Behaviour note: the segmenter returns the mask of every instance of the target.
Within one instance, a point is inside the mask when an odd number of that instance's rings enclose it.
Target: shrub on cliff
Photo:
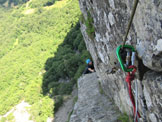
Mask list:
[[[92,17],[89,11],[88,10],[87,16],[87,20],[85,20],[85,24],[87,28],[86,27],[86,31],[88,35],[91,39],[94,39],[95,35],[95,29],[93,24],[94,22]]]

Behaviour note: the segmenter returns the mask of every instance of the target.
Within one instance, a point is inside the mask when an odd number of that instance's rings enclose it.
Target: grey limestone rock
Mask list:
[[[78,100],[75,105],[74,108],[73,113],[71,116],[70,122],[116,122],[120,113],[118,109],[111,101],[108,97],[103,94],[100,93],[99,81],[97,77],[96,73],[91,73],[93,74],[89,74],[85,75],[78,80]]]
[[[116,67],[117,61],[118,63],[115,53],[117,46],[121,45],[124,34],[125,35],[128,22],[130,17],[133,4],[134,0],[79,0],[80,8],[85,19],[87,19],[87,14],[89,11],[94,21],[93,25],[95,29],[95,35],[94,39],[89,37],[86,31],[87,28],[84,22],[81,22],[81,29],[87,48],[91,54],[94,62],[95,68],[99,77],[100,77],[102,86],[106,94],[111,97],[122,112],[126,112],[131,115],[133,114],[132,105],[130,101],[127,89],[127,85],[125,81],[125,74],[120,68]],[[133,22],[128,36],[127,43],[133,45],[136,49],[138,53],[138,57],[142,60],[143,64],[153,72],[151,74],[145,73],[144,80],[140,81],[138,79],[139,91],[138,99],[139,103],[139,111],[142,117],[146,116],[147,121],[153,121],[162,122],[161,113],[161,106],[162,102],[161,93],[162,88],[161,85],[162,80],[161,80],[158,72],[162,72],[162,0],[139,0],[139,2]],[[143,112],[144,103],[146,108],[146,112]],[[114,67],[116,68],[116,72],[111,72]],[[159,79],[158,83],[156,79]],[[133,87],[134,90],[134,84]]]

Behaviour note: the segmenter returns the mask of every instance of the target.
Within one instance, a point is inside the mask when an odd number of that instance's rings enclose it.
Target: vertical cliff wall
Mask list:
[[[79,0],[81,10],[83,14],[81,21],[81,30],[85,40],[86,45],[92,56],[97,73],[100,77],[102,82],[102,86],[106,94],[112,98],[115,102],[121,111],[126,112],[132,115],[132,107],[131,102],[128,95],[127,86],[125,82],[125,73],[116,65],[118,61],[117,61],[115,53],[116,48],[122,43],[122,39],[125,33],[133,6],[133,0]],[[133,23],[128,38],[127,44],[133,45],[136,49],[138,53],[140,70],[142,72],[138,72],[140,75],[147,71],[144,75],[142,80],[135,79],[138,81],[138,89],[139,93],[138,97],[139,105],[139,110],[143,119],[145,115],[147,120],[147,121],[158,122],[162,121],[162,63],[162,0],[140,0],[137,9]]]

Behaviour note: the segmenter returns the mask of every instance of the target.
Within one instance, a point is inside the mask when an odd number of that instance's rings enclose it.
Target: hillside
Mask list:
[[[0,0],[0,5],[6,7],[13,7],[19,5],[17,4],[22,4],[30,0]]]
[[[37,122],[42,122],[46,121],[48,117],[53,117],[54,110],[54,104],[60,106],[52,98],[57,95],[71,94],[73,84],[75,84],[75,80],[79,77],[83,70],[84,66],[80,67],[79,63],[80,64],[84,64],[85,58],[89,56],[88,52],[86,50],[80,30],[78,22],[80,14],[79,5],[77,0],[63,0],[54,2],[50,4],[51,0],[31,0],[24,4],[20,4],[13,8],[0,7],[0,75],[0,115],[3,115],[23,100],[27,102],[31,105],[28,110],[31,115],[31,119]],[[68,92],[59,93],[55,94],[49,91],[54,91],[53,88],[57,88],[56,85],[49,85],[52,81],[57,82],[61,78],[67,78],[73,81],[69,82]],[[58,75],[54,78],[51,77],[56,75],[53,71],[54,68],[60,69],[59,66],[66,66],[67,71],[63,71],[68,75]],[[60,83],[56,83],[63,89],[68,84]],[[68,69],[74,62],[76,62],[75,68],[71,69]],[[2,118],[4,121],[10,118]],[[70,54],[68,55],[65,57],[66,54]],[[66,73],[69,72],[70,74]]]
[[[16,6],[20,4],[26,3],[27,2],[31,0],[0,0],[0,5],[7,7],[11,7]],[[60,1],[58,0],[40,0],[39,2],[35,2],[34,4],[40,3],[41,1],[42,6],[49,5],[51,5],[57,1]],[[32,4],[33,4],[33,3],[32,3]]]

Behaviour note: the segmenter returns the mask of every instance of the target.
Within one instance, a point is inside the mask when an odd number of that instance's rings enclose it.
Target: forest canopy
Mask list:
[[[0,78],[0,115],[3,115],[23,100],[27,101],[31,106],[29,110],[31,114],[31,119],[37,122],[45,122],[48,117],[53,117],[54,109],[56,109],[60,102],[62,98],[60,97],[65,95],[70,94],[73,86],[76,82],[77,78],[81,75],[84,68],[85,64],[84,60],[89,56],[89,54],[85,47],[84,41],[80,31],[79,21],[80,11],[79,7],[78,0],[63,0],[59,1],[47,0],[34,0],[28,1],[16,0],[11,0],[18,6],[15,8],[8,8],[1,6],[0,9]],[[68,84],[60,83],[58,82],[60,78],[67,78],[71,80]],[[52,99],[53,96],[59,96],[57,100]],[[70,69],[62,72],[61,73],[60,69]],[[2,5],[5,1],[0,0],[0,2]],[[55,92],[57,88],[59,92]]]
[[[42,0],[36,1],[38,0],[31,0],[35,2],[32,2],[32,5],[37,4],[37,7],[41,7],[38,5],[48,6],[52,5],[57,1],[61,1],[59,0]],[[0,0],[0,4],[2,5],[6,3],[9,5],[7,6],[11,6],[11,4],[16,5],[14,6],[25,3],[29,1],[32,1],[30,0]]]
[[[0,0],[0,4],[4,4],[4,3],[8,2],[9,4],[14,3],[14,5],[22,4],[23,3],[28,1],[30,0]]]

